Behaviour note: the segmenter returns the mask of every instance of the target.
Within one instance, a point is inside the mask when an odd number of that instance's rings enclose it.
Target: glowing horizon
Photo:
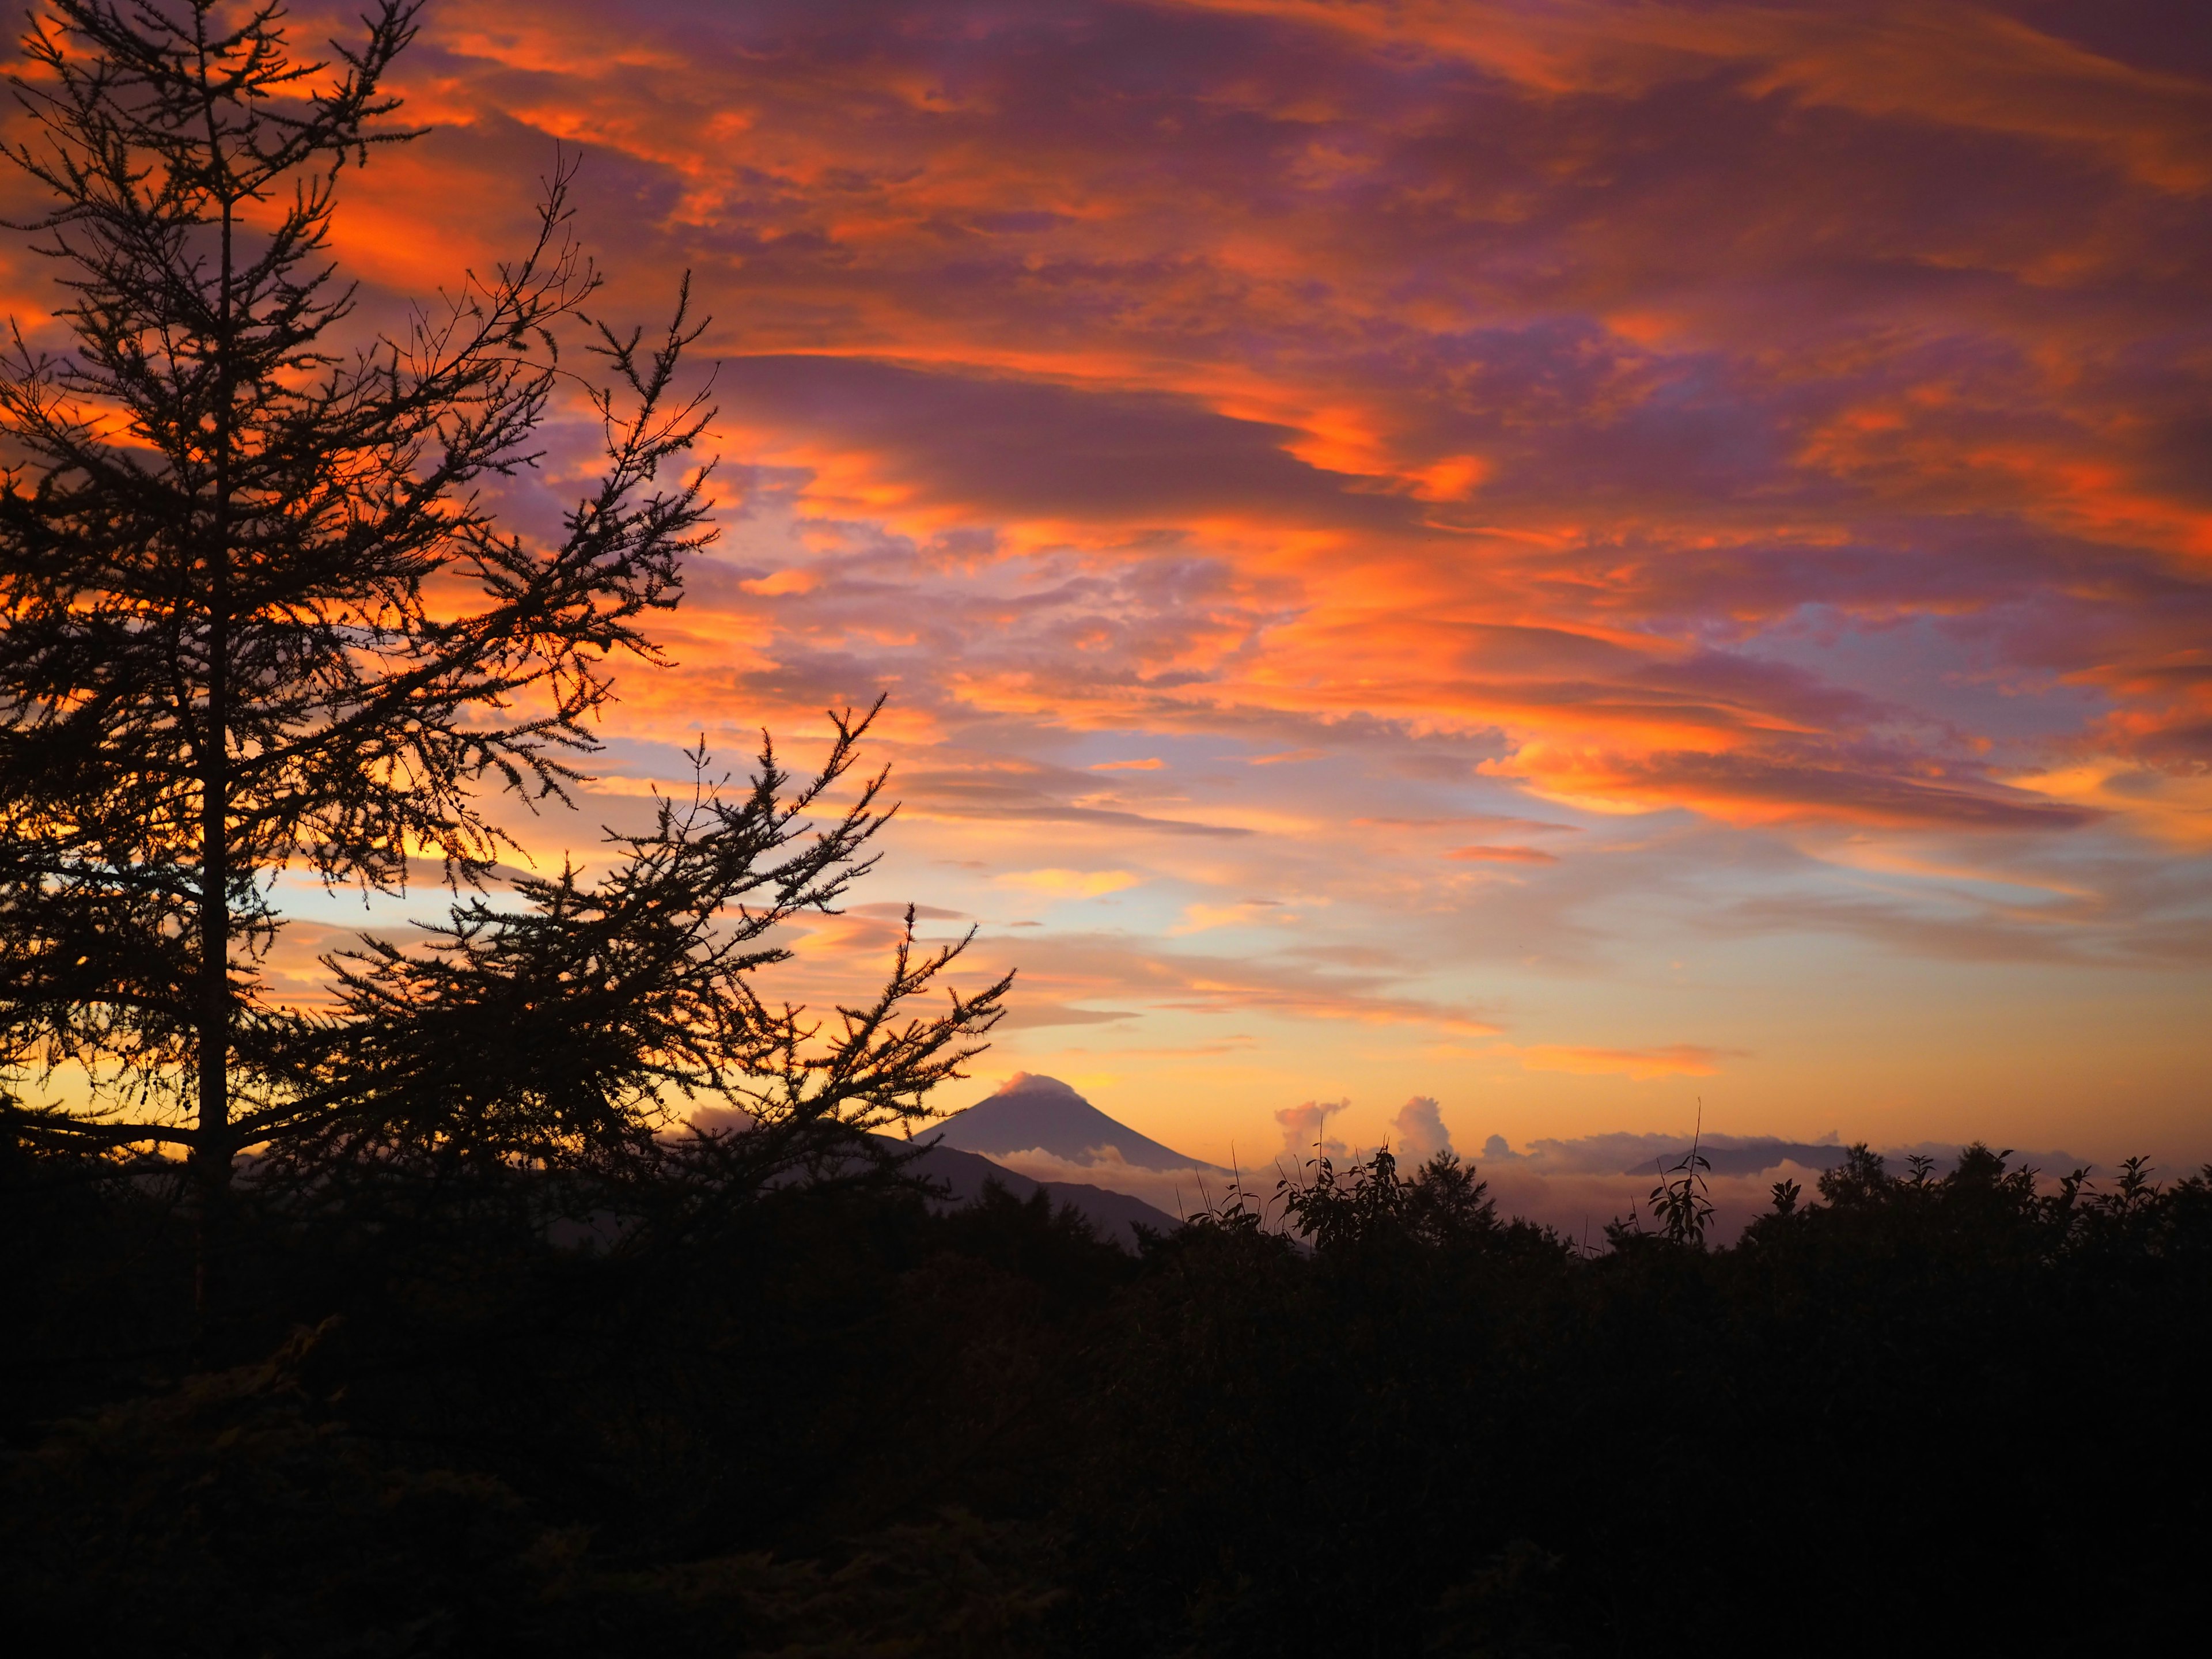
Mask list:
[[[1156,4],[434,3],[398,79],[424,137],[343,179],[337,251],[374,315],[518,246],[556,143],[580,152],[579,234],[611,272],[605,312],[651,323],[690,269],[715,361],[723,538],[660,631],[678,667],[625,672],[586,823],[514,820],[532,846],[587,845],[698,737],[737,763],[762,726],[803,762],[828,708],[890,697],[878,744],[905,808],[857,908],[806,940],[824,985],[842,946],[879,947],[908,901],[939,934],[978,923],[977,969],[1021,968],[1016,1012],[957,1108],[1018,1071],[1061,1077],[1130,1126],[1206,1160],[1274,1146],[1276,1112],[1348,1096],[1344,1132],[1372,1142],[1410,1096],[1433,1097],[1459,1146],[1687,1127],[1747,1134],[1993,1144],[2199,1162],[2212,1143],[2212,344],[2201,283],[2212,234],[2212,35],[2130,9],[2047,0],[1868,7],[1466,1],[1164,0]],[[589,436],[568,425],[510,514],[542,527]],[[10,309],[35,317],[48,273],[11,245]],[[302,941],[344,915],[307,904]],[[301,40],[343,27],[302,6]]]

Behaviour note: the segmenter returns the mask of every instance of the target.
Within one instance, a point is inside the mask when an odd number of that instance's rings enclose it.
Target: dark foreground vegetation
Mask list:
[[[1596,1255],[1494,1214],[1470,1173],[1441,1162],[1406,1181],[1384,1160],[1290,1191],[1273,1218],[1234,1202],[1130,1255],[1094,1239],[1079,1218],[1004,1197],[936,1213],[894,1168],[841,1153],[805,1181],[741,1134],[583,1170],[390,1159],[336,1179],[244,1181],[228,1279],[241,1307],[191,1363],[193,1243],[161,1179],[17,1146],[6,1153],[6,1461],[0,1589],[20,1652],[212,1654],[1510,1654],[2046,1650],[2144,1641],[2201,1623],[2212,1295],[2212,1183],[2048,1184],[1976,1149],[1949,1175],[1891,1174],[1856,1151],[1804,1202],[1787,1189],[1732,1249],[1704,1249],[1694,1229],[1619,1230]]]

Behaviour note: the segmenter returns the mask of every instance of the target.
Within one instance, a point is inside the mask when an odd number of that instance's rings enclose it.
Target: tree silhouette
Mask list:
[[[836,1032],[799,1007],[769,1008],[751,987],[753,975],[792,956],[764,937],[802,911],[829,909],[874,862],[862,851],[890,818],[878,805],[885,774],[866,780],[844,811],[817,822],[821,797],[850,773],[873,712],[858,719],[832,714],[837,737],[819,773],[797,787],[765,744],[746,790],[733,799],[709,779],[704,748],[691,756],[698,779],[690,800],[657,799],[653,826],[643,834],[607,834],[617,854],[604,878],[586,884],[574,868],[514,881],[520,907],[469,895],[420,951],[380,939],[325,959],[338,981],[340,1016],[293,1023],[285,1048],[291,1096],[272,1117],[322,1158],[430,1151],[546,1163],[573,1154],[654,1152],[671,1098],[708,1095],[738,1106],[757,1128],[749,1155],[848,1157],[855,1142],[840,1132],[827,1148],[805,1144],[811,1129],[865,1130],[899,1125],[923,1113],[923,1097],[980,1050],[972,1041],[995,1023],[1011,975],[933,1018],[902,1018],[900,1009],[962,952],[965,939],[916,955],[910,908],[888,979],[868,1006],[840,1007]]]
[[[664,335],[616,331],[582,311],[599,279],[569,234],[566,167],[550,180],[532,246],[365,345],[347,346],[356,295],[328,257],[337,182],[374,147],[404,140],[385,79],[416,30],[420,0],[377,0],[361,40],[319,63],[291,55],[282,8],[189,0],[57,0],[31,27],[14,84],[31,130],[7,155],[52,196],[34,246],[62,267],[68,348],[49,354],[17,332],[0,389],[0,1061],[15,1074],[82,1068],[90,1101],[15,1109],[20,1130],[111,1147],[183,1149],[195,1174],[203,1232],[219,1227],[238,1154],[252,1146],[343,1132],[356,1146],[470,1118],[489,1138],[483,1054],[527,1051],[528,1135],[536,1146],[650,1118],[660,1085],[721,1087],[765,1066],[798,1114],[903,1111],[991,1018],[994,995],[895,1031],[887,1012],[948,958],[899,959],[884,1004],[850,1014],[845,1040],[803,1061],[804,1019],[768,1014],[743,977],[781,956],[757,939],[793,910],[834,900],[883,819],[872,784],[804,851],[778,857],[852,762],[864,720],[843,720],[823,775],[792,796],[771,753],[740,803],[708,788],[619,848],[620,868],[592,890],[570,873],[521,885],[522,908],[460,902],[441,950],[414,957],[382,945],[337,970],[341,1009],[313,1016],[279,1004],[266,976],[283,871],[392,895],[428,862],[459,894],[481,891],[503,846],[483,787],[565,799],[620,657],[659,661],[642,619],[678,600],[683,558],[708,541],[702,467],[683,469],[712,410],[676,383],[694,327],[681,299]],[[548,544],[501,529],[479,492],[534,464],[533,436],[564,384],[580,386],[602,425],[605,465]],[[556,330],[585,325],[592,377],[562,364]],[[743,921],[719,939],[717,912],[732,904]]]

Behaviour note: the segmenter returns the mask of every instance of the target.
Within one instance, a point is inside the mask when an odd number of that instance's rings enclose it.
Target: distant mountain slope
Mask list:
[[[1098,1148],[1109,1146],[1129,1165],[1153,1170],[1190,1170],[1218,1173],[1216,1168],[1152,1140],[1099,1111],[1068,1085],[1051,1078],[1022,1073],[994,1095],[942,1121],[921,1137],[941,1146],[994,1157],[1036,1149],[1072,1162],[1093,1162]]]
[[[1086,1218],[1103,1237],[1133,1251],[1136,1246],[1135,1226],[1141,1225],[1160,1233],[1173,1231],[1181,1224],[1178,1218],[1133,1196],[1083,1183],[1056,1182],[1041,1182],[997,1164],[979,1154],[940,1145],[924,1150],[908,1169],[949,1189],[951,1204],[965,1204],[979,1196],[986,1180],[995,1179],[1018,1199],[1027,1200],[1042,1187],[1055,1207],[1073,1208]]]

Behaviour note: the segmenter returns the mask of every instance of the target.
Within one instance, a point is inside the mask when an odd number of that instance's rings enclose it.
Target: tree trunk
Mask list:
[[[197,1025],[197,1104],[193,1164],[198,1204],[195,1258],[195,1304],[200,1347],[206,1353],[222,1297],[222,1267],[230,1233],[228,1212],[234,1152],[227,1090],[232,1014],[229,982],[228,702],[231,623],[228,584],[229,492],[234,370],[232,334],[233,208],[225,202],[221,228],[221,279],[214,448],[214,495],[208,550],[208,693],[201,733],[200,979]]]
[[[199,924],[202,950],[198,1025],[197,1107],[193,1158],[198,1209],[196,1233],[195,1306],[203,1345],[206,1341],[220,1297],[221,1263],[228,1232],[227,1220],[233,1151],[228,1097],[228,1068],[230,1019],[228,959],[229,919],[227,902],[228,854],[222,784],[228,781],[219,761],[204,780],[208,799],[202,817],[203,856]],[[221,730],[211,708],[208,724],[221,743]]]

